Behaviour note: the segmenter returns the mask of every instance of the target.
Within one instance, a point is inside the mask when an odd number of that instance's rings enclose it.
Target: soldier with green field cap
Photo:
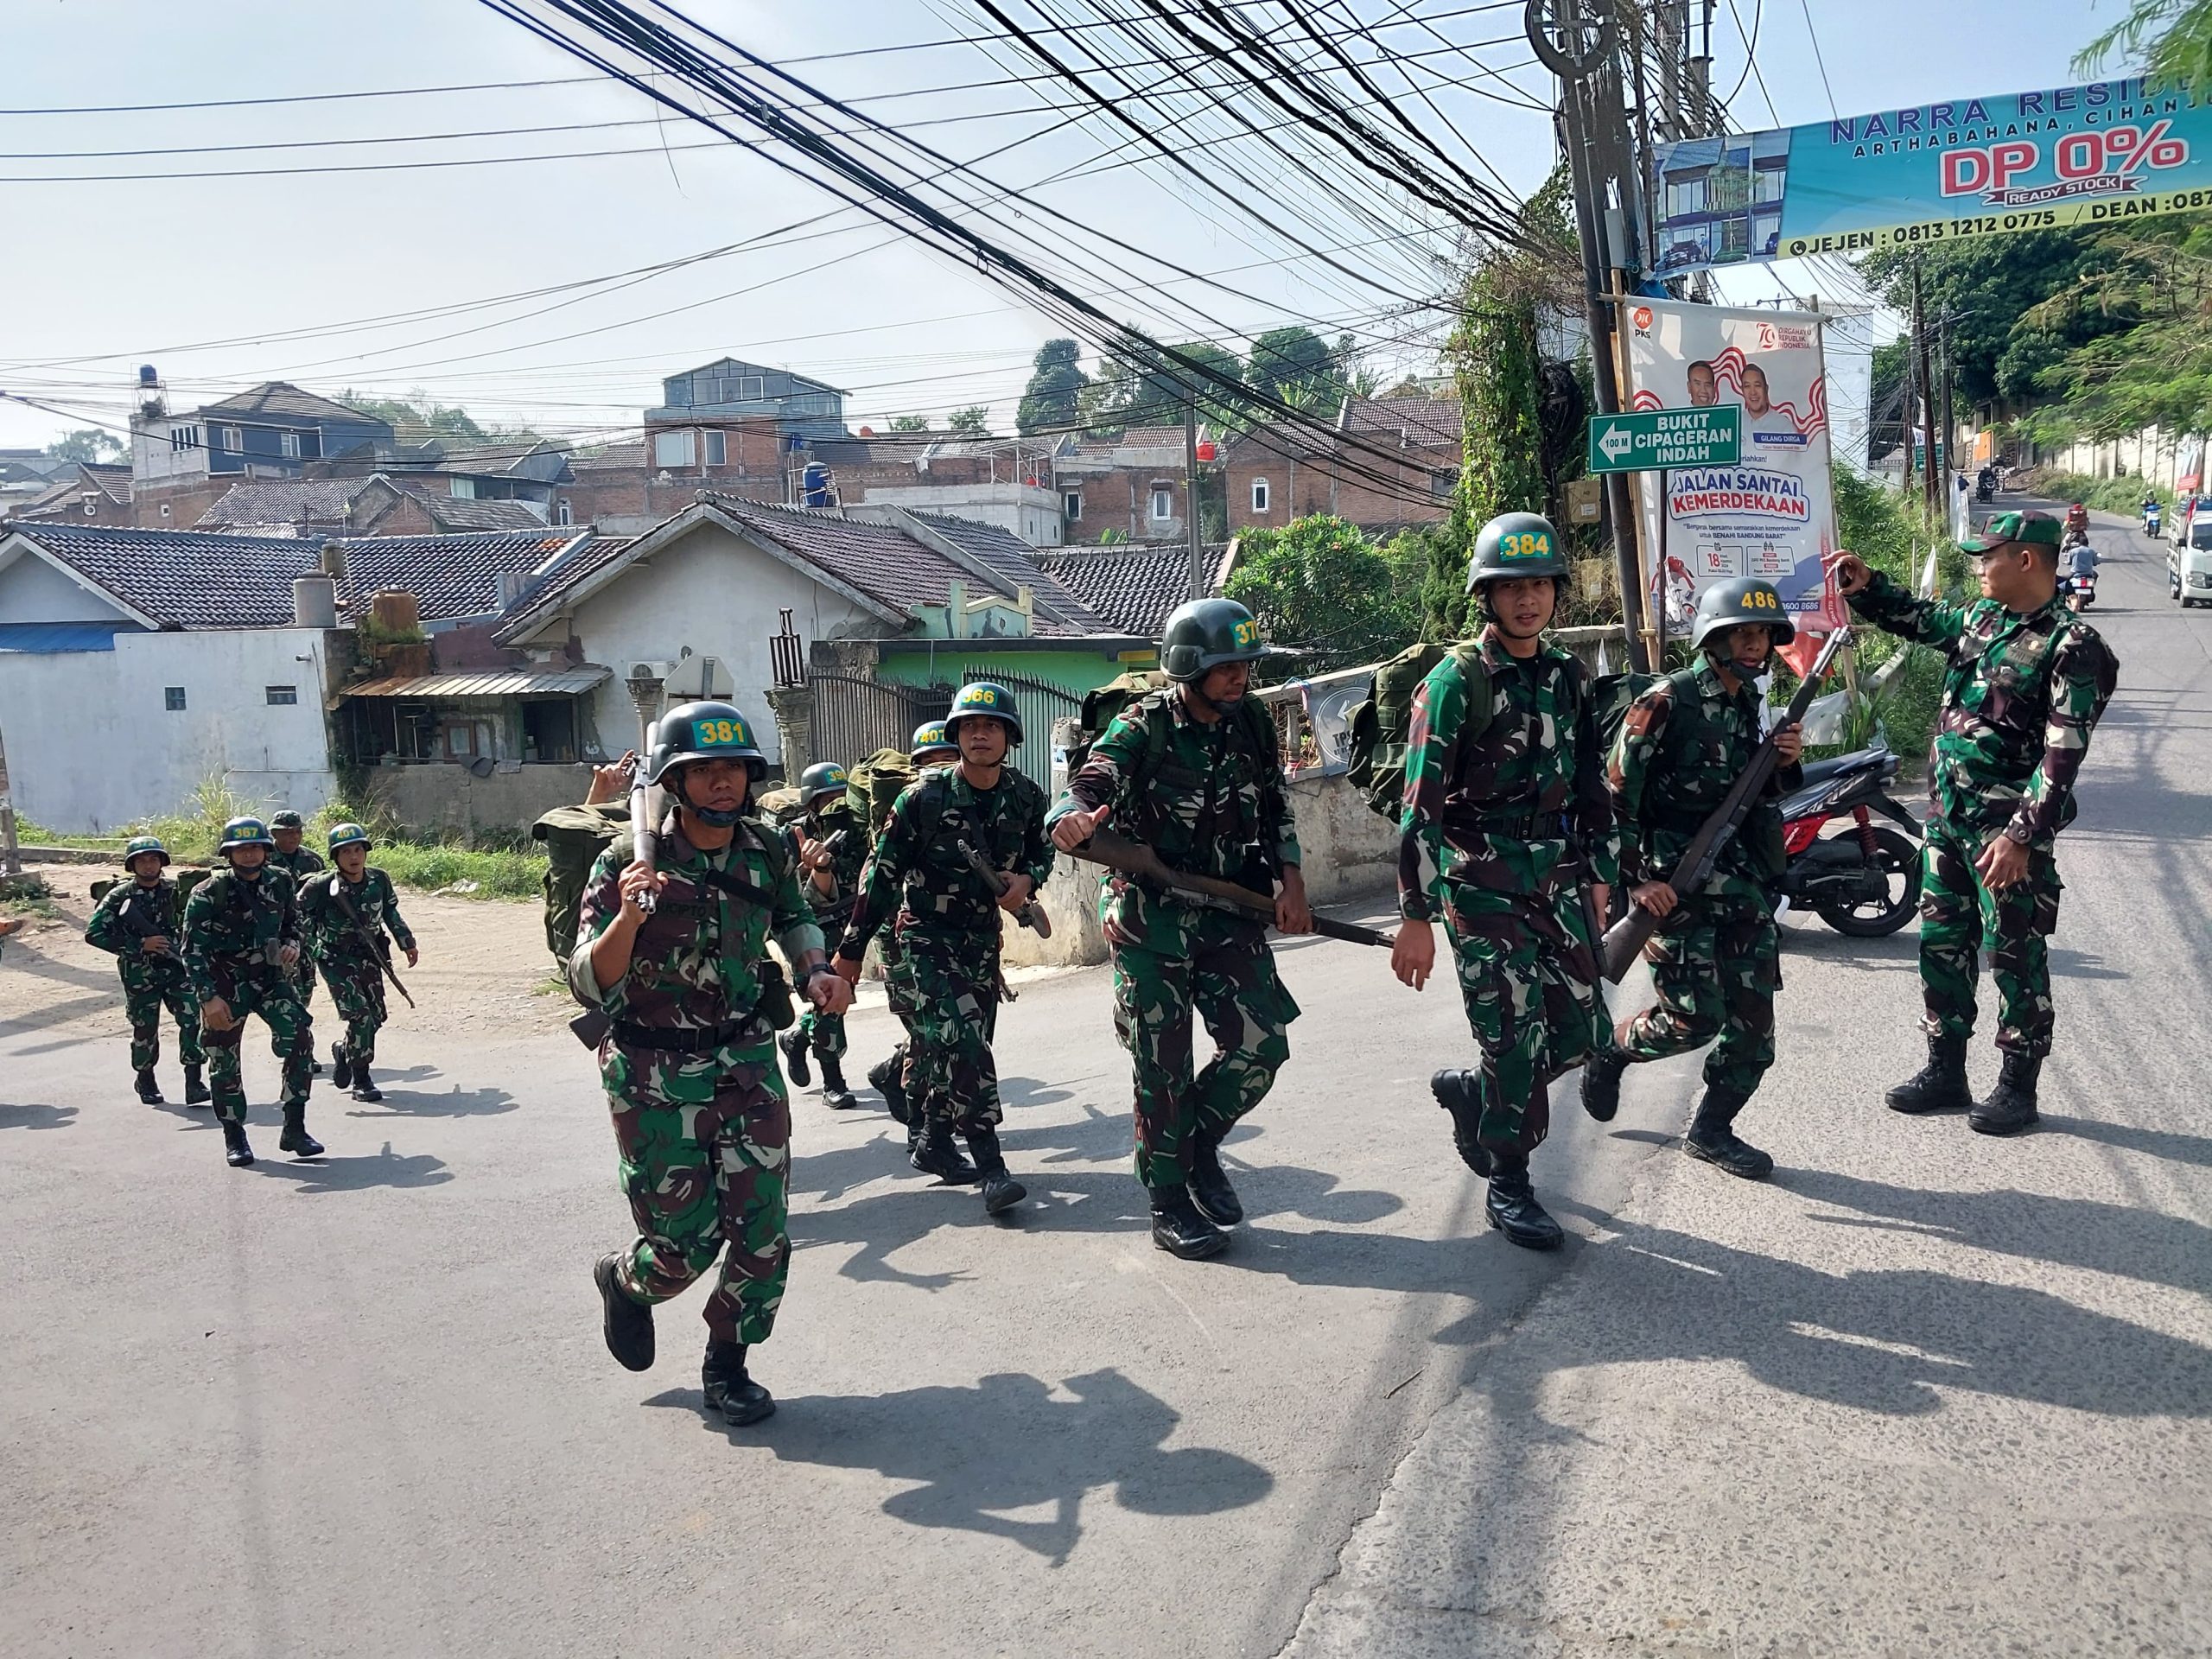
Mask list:
[[[330,828],[327,848],[336,869],[310,877],[300,895],[303,935],[327,984],[346,1033],[332,1045],[334,1084],[350,1090],[353,1099],[372,1103],[384,1098],[372,1074],[377,1034],[388,1018],[385,973],[390,950],[386,936],[404,952],[410,969],[420,960],[416,939],[399,912],[395,887],[387,874],[366,862],[373,842],[363,826],[348,821]]]
[[[804,813],[791,830],[804,893],[826,939],[841,934],[857,896],[859,878],[869,850],[866,823],[848,799],[849,776],[843,765],[822,761],[804,769],[798,785]],[[779,1039],[793,1083],[803,1087],[810,1081],[809,1052],[819,1061],[824,1103],[834,1110],[853,1109],[858,1103],[842,1076],[842,1063],[847,1046],[844,1019],[809,1007],[802,1013],[797,1027]]]
[[[287,808],[271,814],[267,823],[273,845],[267,859],[270,866],[289,873],[296,888],[302,888],[308,878],[328,868],[322,856],[304,843],[305,824],[302,813]],[[311,1007],[316,977],[313,941],[305,941],[294,979],[302,1007]],[[313,1067],[318,1074],[323,1070],[318,1059]]]
[[[1703,1064],[1704,1088],[1683,1145],[1688,1154],[1745,1179],[1770,1175],[1773,1158],[1737,1137],[1732,1126],[1774,1059],[1774,998],[1783,984],[1774,893],[1786,864],[1778,799],[1799,785],[1802,734],[1793,723],[1773,733],[1778,764],[1741,829],[1726,844],[1712,874],[1697,892],[1676,892],[1669,880],[1700,830],[1766,741],[1760,679],[1776,647],[1794,639],[1795,629],[1773,585],[1752,577],[1715,582],[1699,596],[1693,629],[1694,664],[1664,677],[1630,703],[1607,764],[1628,898],[1659,919],[1647,950],[1656,1001],[1618,1027],[1612,1045],[1585,1070],[1583,1105],[1599,1122],[1614,1116],[1625,1067],[1713,1046]]]
[[[177,1026],[179,1056],[185,1070],[187,1105],[205,1103],[212,1098],[202,1075],[204,1061],[199,1014],[181,954],[183,905],[175,882],[163,873],[171,858],[161,840],[143,835],[128,842],[123,857],[129,879],[112,885],[96,907],[84,936],[91,945],[116,956],[131,1033],[130,1057],[138,1098],[149,1104],[164,1103],[154,1071],[159,1058],[161,1015],[165,1006]]]
[[[703,700],[673,708],[657,722],[642,775],[667,801],[649,850],[626,831],[598,858],[581,904],[577,945],[567,968],[572,994],[606,1019],[597,1052],[637,1237],[595,1265],[607,1349],[626,1370],[650,1369],[656,1351],[652,1310],[721,1264],[703,1312],[709,1333],[702,1376],[706,1409],[733,1426],[758,1422],[776,1409],[769,1391],[749,1376],[747,1352],[771,1335],[787,1279],[790,1114],[773,1036],[791,1018],[789,989],[766,950],[773,936],[817,1010],[839,1015],[849,1007],[849,988],[829,969],[785,834],[746,810],[766,766],[747,719],[730,703]]]
[[[302,938],[296,889],[289,874],[266,863],[274,842],[262,820],[241,816],[226,823],[218,852],[229,866],[197,884],[186,905],[182,948],[186,971],[198,1001],[204,1045],[208,1051],[214,1110],[222,1125],[229,1164],[240,1168],[255,1161],[245,1129],[245,1107],[239,1051],[247,1017],[258,1014],[268,1027],[283,1063],[283,1150],[304,1157],[320,1156],[324,1149],[307,1131],[304,1115],[311,1083],[312,1024],[294,988]]]
[[[1218,1155],[1227,1133],[1266,1096],[1289,1052],[1287,1027],[1300,1011],[1279,975],[1264,924],[1244,915],[1201,906],[1115,873],[1102,882],[1101,919],[1113,957],[1116,1033],[1132,1055],[1136,1176],[1147,1192],[1154,1243],[1183,1260],[1218,1255],[1244,1212]],[[1161,665],[1172,683],[1127,704],[1106,728],[1072,777],[1050,821],[1055,843],[1073,851],[1103,824],[1151,847],[1173,870],[1227,880],[1275,897],[1275,925],[1286,934],[1307,931],[1312,925],[1276,728],[1266,707],[1249,696],[1254,664],[1274,653],[1250,611],[1234,601],[1211,597],[1185,603],[1169,617],[1161,639]],[[1194,1072],[1194,1023],[1202,1020],[1216,1047],[1211,1059]]]
[[[2056,923],[2061,891],[2056,838],[2079,810],[2074,788],[2094,731],[2117,684],[2118,661],[2107,642],[2058,597],[2056,565],[2064,528],[2055,516],[2033,511],[1999,513],[1958,544],[1976,563],[1979,596],[1963,604],[1919,599],[1847,551],[1833,562],[1835,584],[1859,617],[1904,639],[1934,648],[1945,660],[1944,688],[1929,761],[1931,811],[1923,829],[1919,950],[1929,1063],[1885,1096],[1890,1109],[1910,1115],[1965,1109],[1971,1128],[1988,1135],[2016,1135],[2037,1122],[2039,1069],[2051,1046],[2055,1020],[2047,945]],[[1999,1001],[1999,1082],[1979,1103],[1968,1090],[1965,1053],[1976,1021],[1980,951],[1987,953]]]
[[[887,1058],[869,1069],[867,1080],[883,1097],[893,1116],[907,1127],[910,1160],[926,1128],[926,1116],[912,1111],[905,1088],[906,1064],[910,1047],[913,1018],[918,1004],[896,918],[881,931],[879,950],[884,963],[887,1005],[907,1034]],[[909,759],[917,772],[954,765],[960,759],[958,747],[947,734],[943,719],[918,724],[911,736]],[[869,826],[870,841],[882,828],[879,823]]]
[[[836,949],[836,970],[856,982],[868,944],[887,922],[894,925],[912,1006],[903,1087],[910,1116],[910,1163],[950,1184],[979,1183],[986,1211],[1003,1214],[1027,1195],[1007,1166],[995,1130],[1002,1116],[991,1041],[1000,995],[1001,912],[1017,910],[1049,875],[1053,855],[1044,831],[1045,793],[1009,763],[1023,729],[1013,696],[1004,686],[981,680],[962,687],[944,725],[960,757],[956,765],[928,770],[897,798],[861,879],[859,899]],[[1003,874],[1007,891],[996,895],[964,848]],[[972,1166],[952,1141],[956,1128],[968,1142]]]
[[[1557,530],[1541,516],[1518,512],[1495,518],[1478,533],[1466,584],[1483,625],[1477,638],[1445,653],[1415,693],[1408,736],[1398,877],[1401,922],[1391,959],[1397,978],[1419,991],[1435,965],[1433,918],[1442,915],[1480,1066],[1436,1071],[1430,1087],[1451,1116],[1456,1148],[1469,1166],[1489,1179],[1485,1216],[1510,1242],[1532,1249],[1556,1248],[1564,1232],[1534,1197],[1529,1157],[1548,1132],[1550,1084],[1605,1046],[1606,1019],[1591,924],[1615,874],[1615,850],[1600,741],[1580,664],[1570,652],[1543,640],[1570,573]]]

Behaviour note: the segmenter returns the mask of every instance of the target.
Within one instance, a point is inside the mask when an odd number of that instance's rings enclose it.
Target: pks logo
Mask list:
[[[1650,308],[1640,306],[1634,308],[1631,315],[1633,326],[1637,334],[1648,333],[1653,320],[1653,313]]]

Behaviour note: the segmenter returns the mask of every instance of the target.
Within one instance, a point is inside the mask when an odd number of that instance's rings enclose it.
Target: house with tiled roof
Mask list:
[[[119,526],[135,524],[132,483],[129,466],[119,463],[68,462],[54,473],[42,488],[20,499],[5,504],[7,516],[25,518],[66,518],[79,524]]]
[[[130,423],[130,461],[137,522],[144,527],[180,528],[194,524],[234,484],[252,480],[302,478],[315,466],[355,450],[391,448],[395,434],[388,421],[287,382],[270,382],[185,411],[173,410],[151,366],[141,370],[141,385]]]
[[[1112,437],[1085,434],[1065,442],[1053,459],[1053,485],[1061,499],[1064,544],[1165,542],[1184,537],[1190,510],[1189,444],[1182,427],[1132,427]],[[1202,477],[1217,440],[1204,425],[1198,433]]]
[[[1279,528],[1299,518],[1319,513],[1342,518],[1375,536],[1448,518],[1463,460],[1463,413],[1456,397],[1366,398],[1348,395],[1326,430],[1301,424],[1268,423],[1230,437],[1221,447],[1231,534],[1250,529]]]
[[[1192,558],[1186,543],[1119,543],[1094,547],[1068,547],[1039,554],[1037,563],[1118,632],[1156,641],[1172,612],[1192,596]],[[1198,586],[1203,593],[1218,593],[1229,549],[1226,544],[1211,543],[1201,549]]]
[[[1056,458],[1072,440],[1062,435],[1036,438],[978,438],[941,430],[808,441],[805,457],[821,468],[817,484],[826,503],[844,506],[895,506],[998,525],[1033,548],[1058,546],[1063,539],[1063,505],[1055,485]]]

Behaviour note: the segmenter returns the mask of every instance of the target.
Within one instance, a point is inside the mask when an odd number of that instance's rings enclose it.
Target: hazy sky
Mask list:
[[[39,115],[27,110],[222,100],[580,78],[586,67],[469,0],[239,1],[220,9],[160,0],[14,0],[0,43],[0,208],[10,234],[0,308],[0,388],[66,408],[60,416],[0,400],[0,445],[40,444],[73,425],[124,423],[134,365],[155,362],[181,406],[276,378],[327,391],[414,392],[550,430],[619,436],[658,396],[659,376],[728,353],[792,367],[846,388],[855,423],[987,402],[1007,423],[1036,345],[1058,331],[982,278],[924,253],[850,210],[740,251],[633,283],[437,315],[443,308],[601,277],[799,225],[838,206],[771,165],[605,81],[217,109]],[[995,33],[995,24],[961,0],[698,0],[691,14],[840,99],[853,99],[963,160],[1026,139],[983,169],[1016,187],[1071,173],[1036,194],[1060,212],[1244,290],[1244,298],[1177,280],[1173,299],[1239,333],[1292,319],[1359,333],[1387,375],[1431,365],[1434,328],[1385,314],[1375,296],[1204,200],[1166,166],[1128,167],[1122,130],[1038,107],[1065,98],[1001,45],[874,50]],[[1923,0],[1720,0],[1716,87],[1726,94],[1745,70],[1745,29],[1783,123],[1831,113],[1808,32],[1808,8],[1840,112],[2069,81],[2069,60],[2098,19],[2076,0],[1929,5]],[[1347,0],[1363,20],[1421,16],[1527,95],[1550,96],[1518,33],[1519,0]],[[1551,161],[1548,116],[1445,87],[1435,102],[1516,191],[1534,188]],[[1192,324],[1071,256],[1064,272],[1122,315],[1184,337]],[[346,172],[249,172],[617,149],[640,153],[500,165]],[[1500,87],[1421,30],[1402,27],[1382,38],[1475,86]],[[1409,287],[1423,275],[1415,238],[1369,255]],[[48,175],[235,173],[248,175],[43,183]],[[1843,294],[1834,272],[1783,267],[1792,289]],[[1756,80],[1732,99],[1743,125],[1770,123]],[[1260,194],[1310,194],[1309,181],[1259,178]],[[1354,245],[1375,234],[1344,219],[1337,240]],[[1776,291],[1755,276],[1738,283],[1742,297]],[[1049,235],[1033,216],[998,226]]]

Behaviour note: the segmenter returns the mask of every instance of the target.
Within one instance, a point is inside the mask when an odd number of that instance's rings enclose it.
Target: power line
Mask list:
[[[1809,9],[1808,0],[1800,0],[1800,4],[1824,89],[1833,118],[1838,117],[1840,113],[1829,79],[1820,41]]]

